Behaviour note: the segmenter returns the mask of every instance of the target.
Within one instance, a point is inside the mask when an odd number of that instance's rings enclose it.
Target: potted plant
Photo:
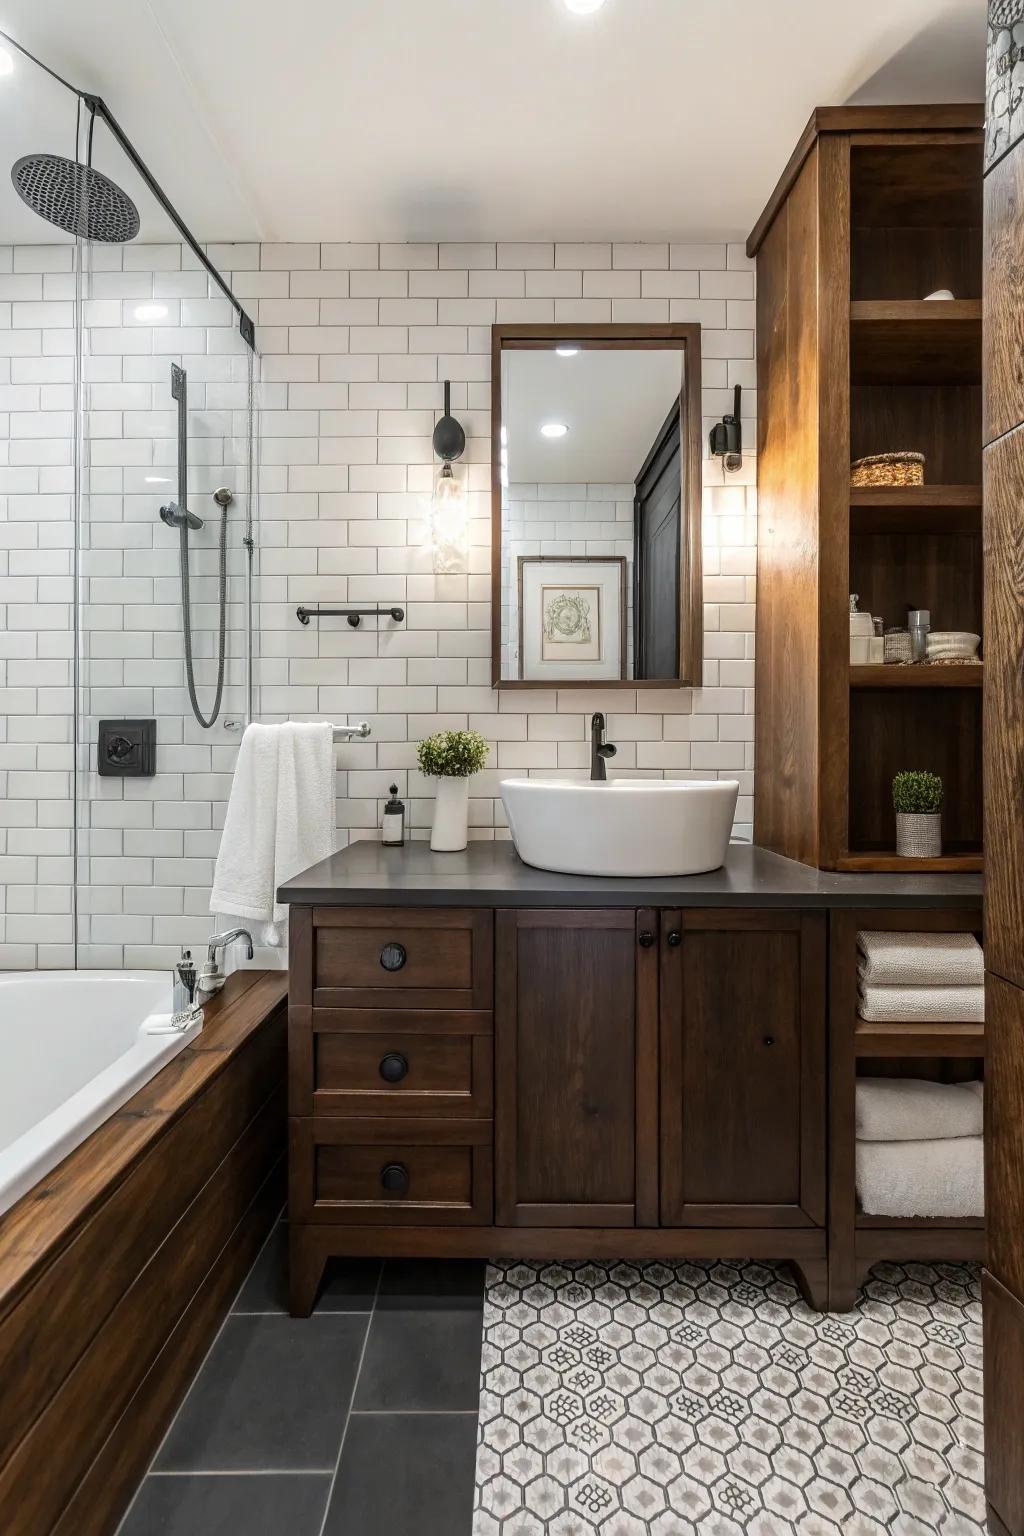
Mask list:
[[[470,776],[484,767],[489,750],[487,740],[474,730],[446,730],[434,734],[421,741],[417,748],[418,763],[423,775],[437,779],[436,796],[430,842],[433,851],[460,851],[468,845],[468,786]]]
[[[896,774],[892,782],[893,801],[896,817],[896,850],[898,856],[923,858],[938,857],[941,853],[941,811],[943,799],[942,778],[928,771],[905,771]]]

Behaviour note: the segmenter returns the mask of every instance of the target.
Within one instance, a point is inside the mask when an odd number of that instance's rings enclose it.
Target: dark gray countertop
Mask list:
[[[460,853],[432,853],[424,840],[391,849],[369,840],[352,844],[282,885],[277,900],[287,904],[349,905],[598,907],[742,906],[815,908],[888,906],[918,908],[982,904],[982,877],[977,874],[848,874],[823,872],[749,845],[730,845],[723,868],[707,874],[669,878],[606,878],[557,874],[523,864],[510,841],[477,841]]]

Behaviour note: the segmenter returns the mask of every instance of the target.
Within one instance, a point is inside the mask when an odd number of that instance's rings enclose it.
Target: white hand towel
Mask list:
[[[981,986],[984,980],[984,964],[983,951],[972,933],[921,933],[862,931],[856,936],[860,955],[858,973],[863,981],[872,985]]]
[[[859,1015],[866,1021],[921,1022],[984,1022],[984,986],[959,987],[917,986],[878,986],[861,984],[859,991]]]
[[[856,1087],[856,1136],[859,1141],[890,1142],[956,1138],[981,1135],[983,1127],[983,1084],[979,1082],[949,1084],[923,1080],[899,1078],[859,1078]]]
[[[934,1140],[887,1142],[856,1142],[856,1186],[861,1208],[865,1214],[898,1217],[981,1217],[984,1213],[983,1158],[982,1136]]]
[[[271,946],[282,944],[288,908],[274,901],[278,885],[330,855],[336,843],[334,733],[330,723],[290,723],[281,725],[249,725],[243,737],[233,779],[210,902],[210,912],[237,915],[266,925],[257,940]]]

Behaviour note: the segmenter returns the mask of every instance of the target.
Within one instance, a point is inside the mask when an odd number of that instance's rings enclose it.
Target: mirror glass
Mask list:
[[[686,414],[683,406],[685,347],[680,344],[593,339],[567,336],[502,342],[500,353],[500,674],[496,682],[544,687],[560,683],[607,686],[640,681],[679,683],[687,550],[685,507]]]

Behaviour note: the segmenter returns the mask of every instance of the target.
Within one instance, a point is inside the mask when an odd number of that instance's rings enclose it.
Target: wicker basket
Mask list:
[[[851,467],[851,485],[855,488],[878,486],[915,486],[924,484],[924,470],[925,458],[923,454],[909,451],[869,456],[854,461]]]
[[[901,857],[933,858],[941,856],[941,813],[896,813],[896,853]]]

